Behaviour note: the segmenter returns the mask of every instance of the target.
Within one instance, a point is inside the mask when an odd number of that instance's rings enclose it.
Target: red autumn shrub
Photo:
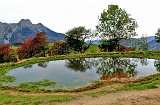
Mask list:
[[[45,56],[45,45],[48,43],[47,40],[46,34],[43,32],[39,32],[41,33],[38,33],[35,37],[32,42],[34,50],[34,51],[36,54],[39,53],[43,52],[43,56]]]
[[[17,50],[17,54],[21,60],[23,58],[28,58],[32,57],[34,52],[33,49],[33,44],[32,43],[33,39],[28,39],[28,40],[21,44],[19,48]]]
[[[21,46],[17,49],[17,53],[20,59],[34,57],[32,56],[36,56],[40,53],[44,52],[44,56],[45,54],[45,46],[47,43],[47,38],[45,33],[43,32],[38,33],[35,37],[36,38],[31,39],[31,38],[26,41],[20,45]]]
[[[13,60],[13,58],[14,50],[12,49],[11,48],[9,44],[4,44],[0,46],[0,62],[8,62]]]

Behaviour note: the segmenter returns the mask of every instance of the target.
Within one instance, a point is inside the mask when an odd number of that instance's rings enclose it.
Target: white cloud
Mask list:
[[[159,15],[160,5],[159,7],[160,1],[158,0],[107,0],[0,0],[0,21],[9,23],[21,21],[19,20],[23,18],[26,19],[30,19],[33,23],[37,23],[41,22],[42,23],[53,30],[60,32],[65,32],[69,29],[80,25],[85,26],[88,28],[92,28],[94,29],[98,22],[97,16],[104,10],[102,9],[106,9],[109,4],[116,4],[120,6],[118,7],[124,8],[130,15],[131,13],[131,17],[136,19],[139,25],[139,27],[137,31],[139,35],[143,34],[154,35],[154,34],[160,26],[160,13]]]

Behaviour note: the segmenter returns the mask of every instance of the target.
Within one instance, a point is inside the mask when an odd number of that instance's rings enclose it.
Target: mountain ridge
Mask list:
[[[53,42],[57,40],[64,40],[65,34],[60,33],[53,31],[45,26],[41,23],[34,24],[28,19],[22,19],[17,23],[4,23],[0,22],[0,44],[10,43],[11,44],[22,43],[28,39],[29,38],[31,38],[35,36],[38,32],[45,32],[47,36],[49,42]]]

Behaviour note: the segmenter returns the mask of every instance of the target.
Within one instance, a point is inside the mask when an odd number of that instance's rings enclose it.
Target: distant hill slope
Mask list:
[[[147,39],[147,41],[149,45],[149,50],[160,50],[160,43],[157,43],[155,40],[155,36],[148,36]],[[124,39],[120,41],[121,44],[127,47],[134,47],[138,45],[135,45],[135,41],[137,44],[140,40],[140,38],[130,38],[128,39]],[[98,40],[93,40],[92,43],[95,44],[100,44],[100,41]],[[89,43],[89,41],[86,41],[86,43]]]
[[[149,49],[152,50],[160,50],[160,43],[156,43],[156,42],[157,41],[153,40],[149,42],[149,46],[150,44]]]
[[[147,40],[149,46],[148,49],[151,50],[160,50],[160,43],[157,43],[155,40],[155,36],[149,36],[148,35]],[[140,40],[140,38],[129,38],[131,39],[121,40],[121,44],[129,47],[134,47],[134,45],[135,47],[134,42],[139,42]]]
[[[35,36],[38,32],[42,32],[42,31],[46,33],[48,38],[48,41],[51,42],[52,42],[56,40],[63,40],[65,36],[64,34],[55,32],[50,29],[46,27],[42,24],[40,23],[36,24],[32,24],[30,20],[28,19],[23,19],[17,23],[4,23],[0,22],[0,44],[8,43],[12,44],[21,43],[23,42],[27,39]]]

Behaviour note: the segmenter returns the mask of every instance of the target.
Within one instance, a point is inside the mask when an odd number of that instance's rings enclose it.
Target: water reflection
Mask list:
[[[140,58],[140,62],[142,66],[147,66],[149,63],[148,59],[146,58]]]
[[[149,60],[146,58],[134,58],[132,59],[135,63],[136,61],[138,63],[139,61],[142,66],[147,66],[149,64]]]
[[[100,75],[100,79],[103,80],[105,80],[110,79],[115,77],[118,78],[127,78],[131,77],[136,76],[137,73],[136,68],[137,65],[133,62],[130,61],[130,59],[122,58],[97,58],[99,59],[95,58],[89,59],[81,58],[77,58],[79,59],[72,59],[66,60],[66,62],[65,66],[71,70],[73,70],[77,72],[79,71],[80,72],[86,72],[87,69],[96,68],[96,73]]]
[[[37,65],[42,68],[47,68],[48,64],[48,62],[40,62],[42,63],[38,63]]]
[[[140,66],[141,63],[141,66],[145,66],[149,65],[150,62],[149,59],[145,58],[90,58],[77,58],[75,59],[69,59],[65,60],[65,67],[66,67],[70,70],[77,72],[86,72],[88,70],[95,69],[97,74],[99,75],[101,80],[109,80],[113,78],[119,78],[117,79],[126,78],[134,77],[138,74],[137,67],[137,63]],[[157,71],[160,72],[160,60],[155,60],[154,63],[154,65]],[[43,68],[47,68],[49,62],[41,62],[43,63],[38,63],[37,66]],[[32,68],[33,65],[27,65],[23,68],[27,69],[28,68]]]
[[[14,76],[17,80],[9,85],[17,85],[21,83],[28,82],[41,81],[47,79],[47,80],[56,81],[58,87],[69,87],[80,86],[85,85],[89,83],[93,80],[100,80],[98,79],[105,80],[109,80],[113,78],[119,78],[119,79],[123,78],[138,77],[147,76],[153,74],[159,73],[160,71],[160,60],[149,59],[141,58],[109,58],[101,57],[97,58],[83,58],[60,60],[45,62],[37,64],[29,65],[11,70],[5,75],[10,76]]]
[[[114,78],[127,78],[131,77],[136,76],[137,72],[136,67],[137,65],[129,59],[121,58],[103,58],[98,60],[99,64],[97,68],[97,72],[100,76],[101,81],[102,80],[106,80]]]
[[[65,66],[71,70],[78,72],[78,71],[81,72],[86,72],[86,70],[91,68],[92,64],[91,66],[91,63],[84,58],[78,58],[74,59],[70,59],[66,60],[66,62]]]
[[[160,60],[155,60],[154,65],[155,66],[157,71],[160,72]]]
[[[33,65],[31,64],[27,64],[29,65],[25,65],[23,68],[25,69],[30,68],[32,68]]]
[[[42,63],[38,63],[37,66],[43,68],[47,68],[48,64],[48,62],[40,62]],[[29,64],[23,67],[25,69],[32,68],[33,66],[33,64]]]

